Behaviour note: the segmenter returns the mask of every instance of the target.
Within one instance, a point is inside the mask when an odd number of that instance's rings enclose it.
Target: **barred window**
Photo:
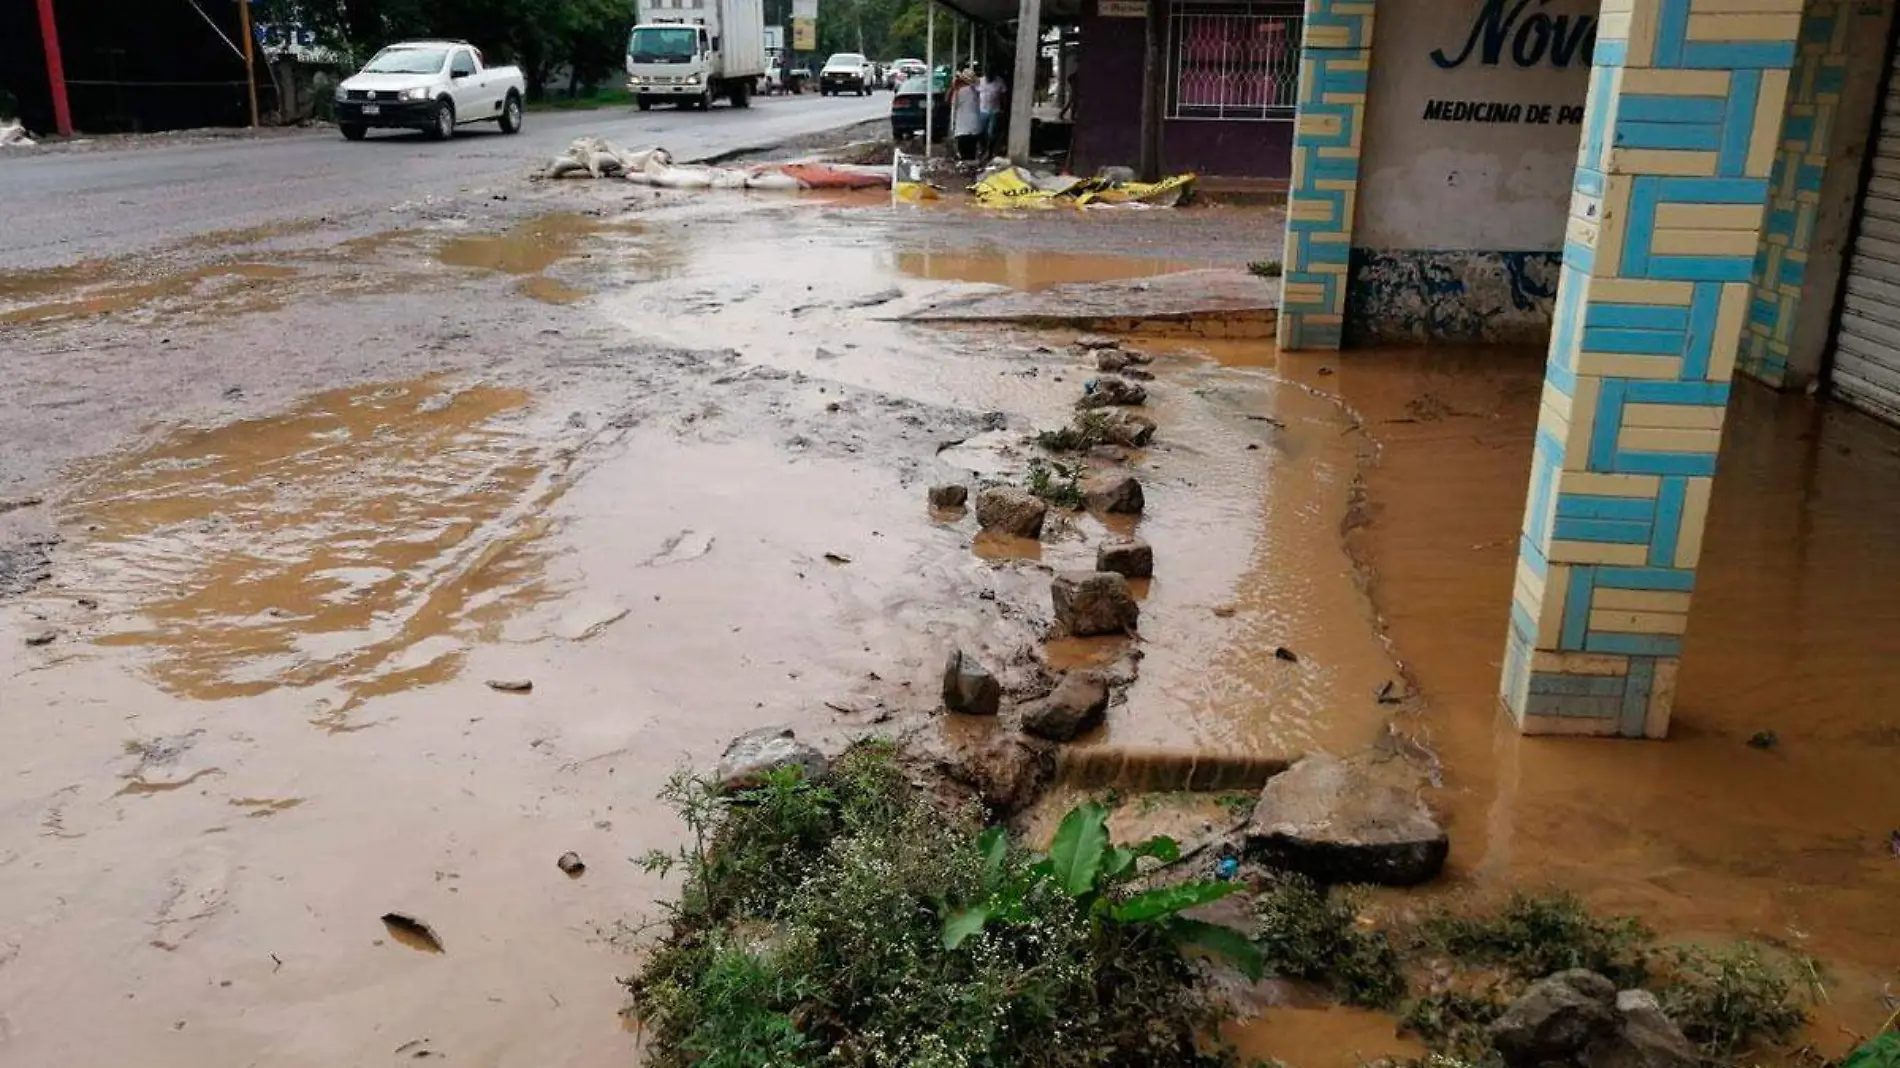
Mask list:
[[[1168,118],[1258,121],[1292,121],[1297,100],[1302,22],[1299,5],[1280,2],[1177,2],[1171,5]]]

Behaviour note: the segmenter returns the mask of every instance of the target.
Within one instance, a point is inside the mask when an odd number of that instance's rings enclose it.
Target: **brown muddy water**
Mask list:
[[[1140,678],[1074,762],[1136,778],[1217,753],[1237,766],[1372,744],[1392,713],[1375,695],[1391,679],[1422,695],[1400,724],[1439,752],[1454,843],[1451,897],[1555,880],[1683,935],[1764,934],[1819,954],[1839,969],[1838,1018],[1857,1027],[1900,954],[1882,916],[1900,866],[1874,849],[1900,818],[1878,772],[1900,742],[1879,693],[1892,674],[1891,567],[1879,555],[1894,496],[1892,436],[1831,416],[1803,426],[1780,405],[1745,398],[1723,463],[1752,473],[1717,494],[1675,740],[1664,744],[1523,741],[1495,718],[1494,687],[1539,377],[1536,361],[1489,354],[1280,358],[1266,342],[1151,340],[1158,442],[1130,459],[1149,501],[1141,521],[1062,513],[1035,551],[977,540],[968,514],[930,514],[922,499],[931,482],[1023,476],[1029,432],[1063,422],[1090,369],[1063,334],[975,324],[923,329],[901,318],[984,283],[1026,287],[1246,262],[1275,240],[1277,216],[1187,241],[1198,221],[1132,217],[1121,237],[1140,257],[1103,252],[1100,223],[1019,222],[1016,257],[990,257],[983,221],[855,207],[689,199],[634,222],[564,190],[563,211],[490,235],[461,223],[345,241],[324,254],[361,284],[321,306],[175,323],[174,350],[268,352],[286,326],[429,354],[239,419],[169,418],[125,449],[75,467],[52,497],[62,535],[53,581],[0,611],[0,709],[0,751],[13,755],[0,795],[0,1063],[356,1065],[424,1052],[482,1065],[630,1063],[617,986],[666,887],[628,861],[680,832],[651,798],[674,767],[708,762],[736,732],[782,722],[825,744],[924,717],[951,643],[1012,671],[1040,654],[1050,568],[1085,566],[1105,533],[1135,531],[1157,548],[1138,638],[1055,642],[1046,655],[1058,667],[1142,654]],[[1293,1000],[1231,1035],[1247,1052],[1307,1068],[1408,1051],[1387,1018]],[[395,911],[426,921],[446,951],[418,953],[380,919]],[[503,308],[469,335],[430,333],[454,308]],[[378,303],[364,295],[399,278],[418,299]],[[1174,814],[1200,826],[1223,818],[1203,797]],[[1741,743],[1767,726],[1783,743],[1765,754]],[[569,849],[588,862],[579,880],[555,867]],[[57,640],[29,649],[17,637],[50,625]],[[531,693],[495,692],[489,680],[530,679]],[[444,368],[462,350],[501,354]]]

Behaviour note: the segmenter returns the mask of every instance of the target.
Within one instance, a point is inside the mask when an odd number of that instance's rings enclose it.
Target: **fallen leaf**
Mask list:
[[[390,912],[382,915],[381,919],[393,937],[412,948],[428,952],[443,953],[445,948],[440,938],[429,925],[413,916],[404,913]]]

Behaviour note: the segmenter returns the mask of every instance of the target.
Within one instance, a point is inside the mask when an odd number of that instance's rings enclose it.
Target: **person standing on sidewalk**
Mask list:
[[[973,77],[967,70],[958,74],[952,86],[950,98],[952,117],[952,132],[955,144],[956,157],[959,162],[969,162],[975,159],[982,126],[978,88]]]
[[[983,76],[977,88],[981,124],[982,128],[981,136],[982,152],[985,158],[996,156],[1002,113],[1007,101],[1007,85],[1001,77],[991,71]]]

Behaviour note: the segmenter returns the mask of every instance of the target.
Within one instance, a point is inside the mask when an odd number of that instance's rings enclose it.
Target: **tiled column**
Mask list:
[[[1503,679],[1503,697],[1525,732],[1663,737],[1667,727],[1739,337],[1747,314],[1752,271],[1801,11],[1800,0],[1605,0],[1602,8],[1534,454]]]
[[[1374,0],[1306,0],[1300,67],[1300,80],[1289,192],[1278,341],[1283,350],[1340,348],[1364,109],[1371,52]]]
[[[1739,371],[1778,389],[1787,383],[1793,335],[1804,292],[1810,248],[1815,240],[1829,153],[1846,81],[1850,32],[1867,27],[1852,15],[1852,0],[1807,0],[1776,157],[1772,170],[1763,237],[1754,268],[1751,305],[1738,360]]]

